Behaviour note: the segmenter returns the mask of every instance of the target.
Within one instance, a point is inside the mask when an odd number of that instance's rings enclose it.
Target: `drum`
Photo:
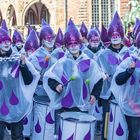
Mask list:
[[[32,132],[33,124],[33,112],[31,109],[31,111],[28,115],[24,117],[23,122],[23,129],[24,127],[23,132],[23,136],[26,137],[30,137]]]
[[[122,112],[119,106],[115,100],[112,100],[110,104],[110,115],[109,119],[108,132],[108,140],[127,140],[128,138],[128,129],[127,124],[125,118],[125,117]]]
[[[79,112],[64,112],[60,114],[60,125],[59,129],[58,138],[60,140],[71,140],[69,139],[74,140],[94,140],[95,123],[96,121],[95,117],[92,116],[88,114]]]
[[[49,101],[47,96],[35,96],[34,99],[33,116],[34,116],[33,127],[32,139],[35,140],[54,140],[54,123],[51,117],[51,113],[48,114]],[[49,124],[48,122],[49,120]]]

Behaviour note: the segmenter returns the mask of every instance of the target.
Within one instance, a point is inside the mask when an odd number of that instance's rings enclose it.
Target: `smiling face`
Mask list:
[[[45,37],[42,41],[43,46],[49,48],[53,48],[54,47],[54,43],[55,41],[54,37],[50,36],[46,36],[48,37]]]
[[[3,41],[2,43],[1,41],[0,48],[3,52],[6,52],[10,50],[11,46],[11,42],[9,41]]]
[[[90,43],[91,48],[97,48],[99,45],[100,41],[100,37],[96,36],[92,37],[89,41],[89,45]]]
[[[111,43],[115,45],[120,44],[122,42],[121,35],[117,32],[113,32],[111,39]]]
[[[69,52],[73,55],[74,55],[78,53],[79,53],[80,49],[80,44],[76,41],[72,41],[67,45]]]

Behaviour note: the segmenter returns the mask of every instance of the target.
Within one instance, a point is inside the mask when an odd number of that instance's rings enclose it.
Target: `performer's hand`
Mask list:
[[[136,64],[133,60],[131,64],[130,63],[130,68],[135,68],[136,66]]]
[[[60,84],[56,87],[56,91],[59,93],[61,93],[63,90],[63,86]]]
[[[95,103],[96,101],[96,100],[95,96],[91,95],[90,98],[90,103],[91,105]]]
[[[25,55],[22,54],[20,58],[22,66],[23,65],[26,63],[26,59]]]

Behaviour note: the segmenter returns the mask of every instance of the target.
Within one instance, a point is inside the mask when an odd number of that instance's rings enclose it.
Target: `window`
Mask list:
[[[114,12],[114,10],[115,4],[114,6],[115,0],[92,0],[92,25],[94,26],[98,25],[97,26],[101,27],[102,23],[103,24],[107,27],[111,19]]]

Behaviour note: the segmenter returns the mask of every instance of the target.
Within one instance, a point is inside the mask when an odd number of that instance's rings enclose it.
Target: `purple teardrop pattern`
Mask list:
[[[9,110],[5,102],[5,99],[0,109],[1,114],[4,116],[5,116],[9,114]]]
[[[49,112],[46,117],[46,122],[50,124],[53,124],[54,122],[54,121],[51,115],[51,112]]]
[[[66,140],[74,140],[74,134],[73,134]]]
[[[108,62],[113,65],[115,65],[119,64],[119,62],[117,58],[115,58],[117,57],[111,54],[108,54]]]
[[[85,100],[87,98],[88,92],[87,87],[84,81],[83,82],[83,99]]]
[[[0,90],[2,90],[3,86],[3,84],[1,80],[0,81]]]
[[[117,130],[116,129],[116,134],[119,136],[123,136],[124,132],[124,131],[120,123],[119,124]]]
[[[90,60],[88,59],[86,60],[84,60],[80,62],[79,61],[78,68],[81,72],[87,72],[89,70],[90,66]]]
[[[28,123],[28,119],[29,118],[25,117],[22,122],[23,122],[23,125],[27,125]]]
[[[87,134],[85,136],[83,140],[91,140],[91,134],[90,129]]]
[[[70,108],[71,107],[73,103],[73,99],[71,91],[71,89],[70,89],[67,95],[61,100],[61,104],[63,107]]]
[[[135,84],[135,78],[132,74],[130,84],[131,86]]]
[[[113,114],[111,109],[110,114],[110,122],[113,122]]]
[[[39,123],[39,119],[38,118],[37,124],[35,126],[35,131],[36,133],[40,133],[41,131],[41,127]]]
[[[10,98],[10,101],[9,101],[11,105],[16,105],[20,102],[19,101],[17,97],[14,93],[13,90]]]

